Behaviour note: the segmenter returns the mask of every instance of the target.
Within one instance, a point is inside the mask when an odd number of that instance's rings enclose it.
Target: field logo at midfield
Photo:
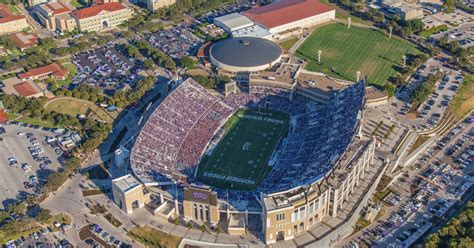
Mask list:
[[[234,176],[225,176],[220,174],[209,172],[205,172],[204,171],[203,176],[206,177],[223,180],[231,182],[234,182],[242,184],[253,185],[255,184],[255,180],[242,178]]]

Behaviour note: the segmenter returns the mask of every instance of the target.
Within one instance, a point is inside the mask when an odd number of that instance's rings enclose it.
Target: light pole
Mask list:
[[[356,76],[357,79],[356,82],[359,82],[361,73],[360,71],[357,71]]]
[[[351,26],[351,17],[348,17],[348,28],[352,27]]]
[[[403,68],[407,67],[406,66],[406,55],[404,55],[402,56],[403,64]]]
[[[318,62],[320,65],[321,61],[321,57],[322,51],[320,50],[318,50]]]
[[[389,28],[389,40],[392,36],[393,28],[391,25]]]

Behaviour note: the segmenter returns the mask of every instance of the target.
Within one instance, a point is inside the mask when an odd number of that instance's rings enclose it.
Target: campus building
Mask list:
[[[90,31],[95,31],[99,32],[119,25],[131,18],[132,12],[129,8],[124,5],[120,3],[114,2],[106,3],[100,5],[96,5],[71,12],[71,16],[76,20],[77,29],[82,32],[85,31],[92,32]]]
[[[191,185],[191,186],[184,188],[184,202],[183,200],[184,217],[187,219],[206,223],[217,224],[219,221],[219,205],[217,195],[216,193],[211,191],[209,187],[199,187]]]
[[[144,187],[136,178],[129,174],[112,180],[112,190],[114,202],[115,202],[119,208],[128,214],[132,213],[134,209],[141,208],[145,206],[150,200],[150,194],[144,191]]]
[[[272,34],[274,39],[279,39],[286,34],[295,32],[295,31],[331,21],[335,19],[335,10],[331,7],[321,3],[319,0],[290,0],[286,1],[279,1],[260,7],[251,9],[242,13],[242,14],[261,26],[265,28]]]
[[[22,79],[23,80],[41,80],[50,77],[53,79],[60,80],[65,80],[69,74],[69,71],[61,68],[61,66],[56,63],[52,63],[52,64],[31,69],[28,70],[28,72],[18,74],[18,78]]]
[[[166,7],[172,5],[176,3],[176,0],[146,0],[147,9],[151,11],[155,11],[161,8]]]
[[[1,3],[0,4],[0,35],[11,33],[18,32],[29,27],[29,26],[25,17],[26,16],[11,13],[8,7],[8,5]]]
[[[61,21],[65,17],[69,16],[69,14],[73,9],[63,3],[59,2],[49,2],[43,4],[37,5],[35,8],[38,19],[42,26],[48,29],[53,30],[59,29],[60,30],[69,30],[65,26]],[[73,26],[71,30],[74,28]]]
[[[273,66],[281,60],[281,49],[277,44],[263,38],[251,37],[242,37],[240,38],[231,38],[219,41],[210,47],[210,60],[218,69],[234,72],[246,71],[250,72],[255,71],[260,71]]]
[[[27,98],[36,98],[40,97],[45,96],[45,90],[41,89],[33,80],[23,80],[15,77],[7,79],[3,80],[2,81],[3,87],[1,88],[3,92],[7,95],[12,95],[21,96]]]
[[[28,34],[21,32],[16,33],[10,34],[11,39],[17,46],[21,51],[25,51],[24,50],[32,47],[37,45],[38,39],[39,39],[38,35],[34,33]]]
[[[234,37],[256,37],[279,40],[300,34],[306,28],[331,21],[335,19],[335,10],[317,0],[289,0],[285,1],[279,1],[260,7],[256,7],[242,13],[234,13],[215,18],[213,23],[222,28]]]

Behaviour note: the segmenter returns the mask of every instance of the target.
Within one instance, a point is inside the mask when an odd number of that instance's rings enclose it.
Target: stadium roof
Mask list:
[[[281,56],[281,48],[276,43],[262,38],[252,37],[241,37],[239,38],[231,38],[219,41],[212,46],[210,52],[212,57],[221,63],[232,66],[241,67],[252,67],[264,65],[272,63]]]
[[[221,16],[214,19],[214,22],[217,26],[221,23],[227,27],[231,31],[250,26],[254,24],[252,20],[251,20],[247,17],[239,13],[234,13],[222,16]]]
[[[246,16],[258,23],[269,29],[272,28],[304,19],[313,16],[327,12],[333,10],[331,7],[321,3],[319,0],[287,0],[269,4],[261,7],[256,7],[243,13]]]

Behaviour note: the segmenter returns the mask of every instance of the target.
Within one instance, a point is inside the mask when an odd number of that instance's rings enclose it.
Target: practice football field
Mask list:
[[[256,188],[272,167],[267,164],[280,138],[286,135],[288,128],[288,117],[283,113],[265,110],[256,111],[240,109],[231,117],[225,125],[225,134],[209,156],[204,156],[198,168],[197,179],[212,186],[226,189],[245,190]]]
[[[335,23],[322,26],[316,29],[297,50],[295,55],[309,62],[306,69],[311,71],[322,72],[334,77],[354,81],[356,80],[357,71],[361,71],[361,78],[366,75],[368,76],[368,82],[383,86],[388,80],[388,79],[396,74],[396,67],[402,67],[402,55],[409,57],[421,53],[413,44],[395,37],[389,39],[388,36],[378,31],[365,28],[353,27],[349,28],[345,25]],[[321,64],[318,64],[318,50],[322,50],[321,59]]]

